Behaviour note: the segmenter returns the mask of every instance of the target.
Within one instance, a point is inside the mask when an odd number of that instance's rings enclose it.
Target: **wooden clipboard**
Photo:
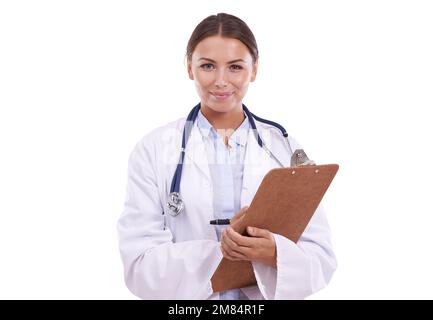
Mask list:
[[[337,172],[339,167],[337,164],[305,166],[272,169],[268,172],[261,183],[244,217],[232,224],[232,228],[245,236],[247,226],[252,226],[267,229],[274,233],[282,235],[296,243],[305,229]],[[211,279],[213,291],[217,292],[254,285],[256,281],[251,263],[247,261],[233,261],[223,258]]]

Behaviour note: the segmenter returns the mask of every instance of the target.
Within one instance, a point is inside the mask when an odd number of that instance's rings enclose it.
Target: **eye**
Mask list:
[[[240,65],[232,65],[231,64],[230,69],[234,71],[242,70],[244,68]]]
[[[214,68],[213,64],[209,63],[205,63],[207,64],[203,64],[199,67],[206,71],[210,71],[214,69]]]

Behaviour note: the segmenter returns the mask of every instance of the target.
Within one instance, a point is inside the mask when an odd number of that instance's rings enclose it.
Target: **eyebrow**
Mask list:
[[[242,59],[235,59],[237,60],[233,60],[226,63],[229,64],[230,64],[238,62],[242,62],[246,63],[247,62]],[[199,60],[204,60],[209,61],[213,63],[216,63],[216,61],[209,58],[202,57],[198,60],[201,61]]]

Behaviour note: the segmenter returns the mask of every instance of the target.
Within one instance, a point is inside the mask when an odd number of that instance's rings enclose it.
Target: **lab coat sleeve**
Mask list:
[[[253,262],[253,267],[259,289],[265,299],[303,299],[326,286],[336,268],[336,260],[332,250],[330,238],[330,231],[328,226],[323,208],[319,206],[299,241],[295,243],[285,237],[278,234],[273,234],[276,243],[277,257],[277,268],[271,267],[258,262]]]
[[[158,190],[156,169],[159,164],[156,160],[156,153],[151,141],[144,139],[136,147],[130,157],[128,172],[127,195],[123,212],[118,223],[119,245],[124,267],[124,275],[126,284],[132,293],[143,299],[207,299],[212,293],[210,279],[222,257],[217,240],[195,240],[173,243],[171,231],[164,226],[163,210]]]

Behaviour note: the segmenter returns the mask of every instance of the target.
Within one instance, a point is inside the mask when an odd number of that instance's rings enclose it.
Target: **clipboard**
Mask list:
[[[252,226],[267,229],[274,233],[284,236],[296,243],[303,233],[339,168],[338,164],[328,164],[324,165],[310,165],[272,169],[266,174],[243,218],[230,226],[242,235],[246,235],[246,226]],[[256,283],[253,268],[250,261],[233,261],[223,258],[213,275],[211,279],[213,291],[217,292],[249,286]]]

